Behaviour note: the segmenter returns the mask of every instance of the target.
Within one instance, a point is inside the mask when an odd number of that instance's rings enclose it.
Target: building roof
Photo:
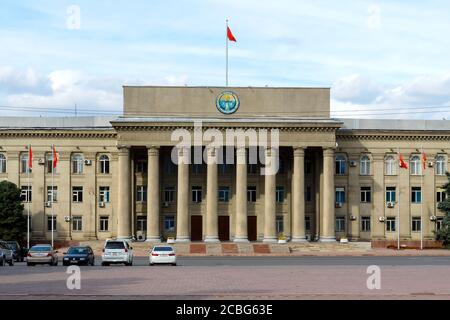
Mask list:
[[[93,129],[97,130],[102,129],[111,129],[112,127],[110,122],[117,118],[114,116],[108,117],[86,116],[81,117],[0,117],[0,129],[73,129]]]

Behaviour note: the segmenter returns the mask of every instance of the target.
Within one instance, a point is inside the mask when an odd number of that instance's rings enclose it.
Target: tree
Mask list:
[[[20,190],[15,184],[7,181],[2,181],[0,184],[0,239],[7,240],[21,240],[25,237],[27,228],[27,220],[23,213],[24,207],[21,201]]]
[[[446,246],[447,245],[450,244],[450,174],[448,171],[446,174],[449,181],[442,187],[445,189],[446,195],[446,199],[438,205],[438,209],[445,213],[445,215],[442,222],[441,229],[436,232],[436,236],[437,240],[442,240]]]

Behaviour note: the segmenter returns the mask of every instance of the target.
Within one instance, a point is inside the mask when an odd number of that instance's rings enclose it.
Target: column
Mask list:
[[[348,225],[347,234],[349,241],[358,241],[360,237],[361,216],[366,215],[370,216],[371,210],[371,203],[362,204],[360,200],[360,169],[360,161],[361,153],[350,153],[348,156],[348,161],[351,162],[353,161],[359,165],[355,166],[348,166],[348,182],[347,193],[348,205],[349,211],[347,215],[347,227]],[[353,215],[354,220],[350,219]]]
[[[159,172],[159,147],[153,146],[148,147],[148,152],[147,195],[147,223],[146,242],[161,242],[160,231],[160,224],[159,220],[160,214],[160,195]]]
[[[119,168],[118,181],[119,179],[118,188],[118,226],[117,230],[118,238],[127,239],[131,238],[131,197],[130,164],[130,148],[127,146],[120,146],[118,154],[118,164]]]
[[[265,193],[264,197],[265,201],[265,218],[264,237],[263,242],[269,242],[267,243],[277,242],[276,225],[276,203],[275,199],[276,183],[276,171],[274,170],[275,166],[276,157],[278,156],[275,149],[271,148],[267,148],[265,152]]]
[[[292,242],[306,242],[305,229],[305,201],[304,188],[305,184],[304,169],[304,156],[305,152],[303,147],[295,147],[293,154],[294,155],[293,162],[293,172],[292,213]]]
[[[190,242],[189,231],[189,171],[190,153],[188,148],[178,148],[178,174],[177,197],[177,217],[176,221],[177,225],[176,238],[176,242]]]
[[[325,148],[323,151],[323,214],[321,211],[321,229],[320,242],[335,242],[335,223],[334,200],[334,150],[331,148]]]
[[[248,242],[247,215],[247,166],[246,162],[247,156],[245,147],[240,147],[236,149],[236,217],[235,215],[236,223],[236,227],[235,231],[234,242]]]
[[[206,223],[206,231],[205,242],[219,242],[218,233],[218,180],[217,157],[217,151],[215,147],[207,148],[207,184]]]

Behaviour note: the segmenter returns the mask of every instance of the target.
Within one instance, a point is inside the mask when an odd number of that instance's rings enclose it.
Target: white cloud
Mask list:
[[[27,92],[31,92],[50,93],[50,82],[47,76],[43,76],[38,74],[36,70],[32,68],[28,68],[24,70],[19,69],[11,66],[0,66],[0,92],[13,93]]]
[[[382,91],[382,87],[370,79],[359,74],[352,74],[352,75],[341,78],[337,80],[333,83],[332,90],[332,94],[335,99],[345,101],[349,101],[363,103],[367,103],[373,101]]]
[[[381,9],[379,5],[370,5],[368,9],[367,27],[372,30],[377,30],[381,28]]]

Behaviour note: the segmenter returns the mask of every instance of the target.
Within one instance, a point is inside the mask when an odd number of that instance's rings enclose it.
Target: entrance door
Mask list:
[[[257,217],[255,216],[248,216],[247,224],[248,230],[248,237],[249,241],[257,241]]]
[[[201,241],[203,240],[202,227],[202,216],[200,215],[192,215],[191,218],[191,241]]]
[[[218,223],[219,231],[219,240],[222,241],[229,241],[229,216],[219,216]]]

